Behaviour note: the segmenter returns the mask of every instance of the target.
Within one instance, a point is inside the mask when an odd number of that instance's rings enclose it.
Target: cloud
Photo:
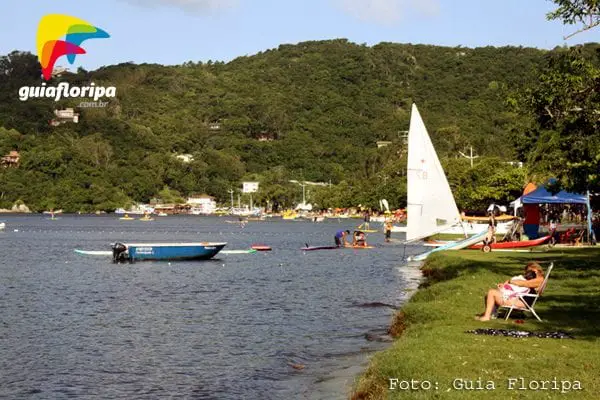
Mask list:
[[[347,13],[363,20],[373,22],[385,24],[392,24],[401,20],[407,14],[414,11],[427,15],[436,15],[439,11],[439,0],[332,0],[334,4]]]
[[[188,12],[195,12],[212,11],[236,7],[238,4],[238,0],[121,0],[136,5],[152,8],[162,6],[178,8]]]

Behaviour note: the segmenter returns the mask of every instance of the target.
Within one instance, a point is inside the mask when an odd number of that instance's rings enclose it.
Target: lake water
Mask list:
[[[20,216],[5,215],[6,230],[0,233],[0,397],[13,399],[106,398],[138,399],[161,398],[262,399],[345,399],[357,365],[385,344],[365,339],[367,333],[385,334],[394,310],[388,307],[375,307],[373,302],[400,306],[416,288],[421,273],[403,264],[404,247],[399,244],[383,244],[383,234],[369,234],[368,241],[378,248],[361,250],[346,249],[306,252],[299,250],[305,245],[332,245],[336,229],[353,229],[361,220],[336,220],[320,223],[284,221],[251,222],[244,227],[224,222],[229,219],[185,216],[157,217],[154,222],[121,221],[115,216],[61,216],[56,221],[42,215]],[[227,249],[245,249],[256,242],[271,245],[274,251],[251,254],[219,254],[215,260],[188,262],[145,262],[115,265],[108,256],[83,256],[74,253],[74,249],[109,250],[111,241],[209,241],[228,241]]]

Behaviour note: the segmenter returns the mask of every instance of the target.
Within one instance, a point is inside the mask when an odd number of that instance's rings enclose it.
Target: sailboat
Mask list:
[[[441,232],[461,224],[461,217],[445,174],[434,148],[424,123],[415,104],[413,103],[408,138],[408,149],[407,178],[408,182],[406,242],[413,242]],[[417,261],[423,260],[430,254],[437,251],[449,249],[461,249],[482,241],[486,234],[486,230],[460,241],[449,243],[409,259]]]

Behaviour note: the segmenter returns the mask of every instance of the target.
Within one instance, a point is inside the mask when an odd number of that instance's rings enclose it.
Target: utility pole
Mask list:
[[[473,153],[473,148],[474,147],[470,146],[470,154],[469,156],[459,151],[459,154],[464,157],[471,160],[470,161],[471,168],[473,168],[473,161],[474,159],[479,157],[479,155],[474,156]]]
[[[233,195],[234,191],[235,190],[231,189],[227,192],[229,192],[231,196],[231,208],[233,211],[234,205],[234,197]]]
[[[307,205],[306,204],[305,197],[305,189],[306,185],[307,184],[303,183],[299,185],[303,186],[302,187],[303,191],[303,206]]]

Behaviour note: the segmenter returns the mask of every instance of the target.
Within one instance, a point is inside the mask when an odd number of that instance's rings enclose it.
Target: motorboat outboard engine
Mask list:
[[[113,254],[113,263],[118,263],[124,261],[126,261],[128,257],[127,252],[127,246],[121,243],[116,243],[112,244]]]

